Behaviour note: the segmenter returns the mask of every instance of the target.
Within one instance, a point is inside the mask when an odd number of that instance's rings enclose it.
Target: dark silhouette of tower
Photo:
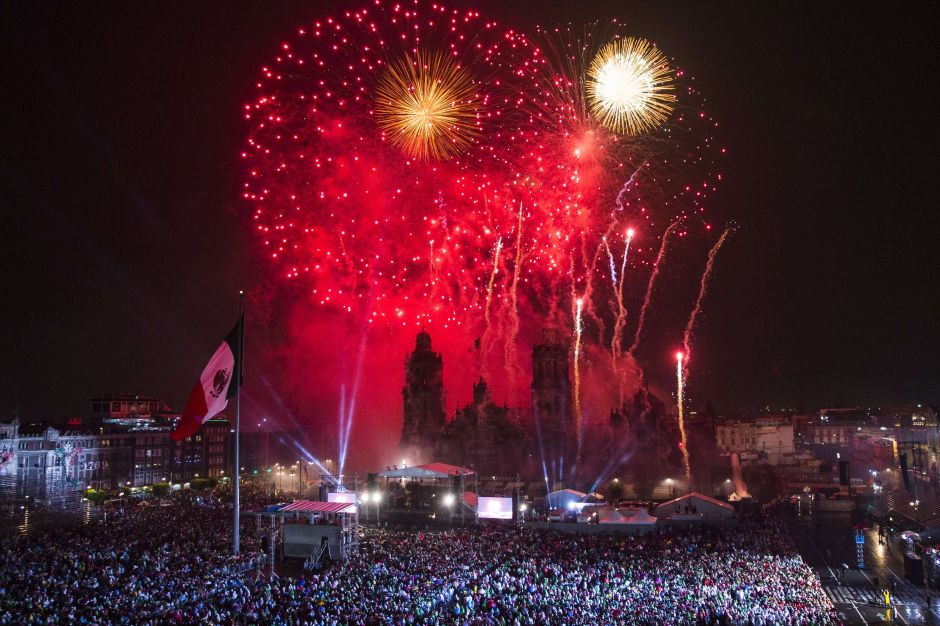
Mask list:
[[[402,390],[404,419],[400,445],[409,453],[423,456],[433,448],[437,436],[445,422],[444,390],[442,372],[442,356],[432,351],[430,335],[423,330],[417,335],[414,351],[407,357],[405,365],[405,384]]]
[[[561,342],[557,328],[549,326],[543,329],[542,342],[533,348],[532,406],[537,438],[546,473],[551,481],[563,480],[574,467],[576,450],[576,437],[571,411],[571,390],[567,347]]]

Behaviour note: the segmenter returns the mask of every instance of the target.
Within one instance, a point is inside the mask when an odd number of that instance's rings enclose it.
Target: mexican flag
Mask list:
[[[204,423],[225,409],[229,398],[233,397],[242,381],[242,365],[239,361],[242,355],[240,348],[243,338],[243,316],[212,356],[192,390],[176,428],[171,435],[171,440],[180,441],[196,433]]]

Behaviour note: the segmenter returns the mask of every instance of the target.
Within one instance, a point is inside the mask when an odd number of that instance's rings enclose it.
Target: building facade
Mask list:
[[[777,420],[758,420],[752,422],[738,421],[727,421],[716,426],[716,439],[719,453],[723,454],[738,453],[742,460],[754,459],[767,461],[773,464],[780,463],[795,453],[793,424]]]
[[[42,482],[57,481],[72,487],[114,489],[142,486],[165,481],[182,482],[201,477],[219,478],[230,472],[232,439],[227,419],[215,419],[206,423],[199,433],[180,442],[170,440],[170,429],[128,429],[116,427],[103,427],[94,432],[68,431],[49,426],[39,428],[21,427],[17,421],[0,425],[0,475],[28,482]]]

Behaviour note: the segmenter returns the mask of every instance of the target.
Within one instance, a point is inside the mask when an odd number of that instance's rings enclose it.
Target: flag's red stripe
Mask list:
[[[207,412],[207,405],[205,397],[205,393],[200,381],[197,381],[192,390],[177,427],[171,435],[172,441],[178,441],[182,440],[198,431]]]

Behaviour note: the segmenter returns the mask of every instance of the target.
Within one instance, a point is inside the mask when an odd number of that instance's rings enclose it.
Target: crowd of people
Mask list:
[[[532,530],[507,523],[441,531],[364,530],[359,548],[349,561],[294,578],[261,575],[269,569],[259,566],[260,546],[251,524],[245,525],[243,557],[230,557],[228,514],[232,510],[218,496],[175,495],[173,507],[145,507],[88,527],[5,541],[0,556],[0,624],[172,624],[409,626],[414,625],[685,624],[822,625],[839,623],[815,574],[803,563],[782,525],[771,519],[744,523],[733,529],[682,529],[644,538],[620,536],[572,536]]]
[[[237,574],[256,565],[261,557],[258,542],[247,532],[245,550],[239,558],[231,556],[231,506],[219,492],[197,493],[185,491],[164,502],[170,506],[154,504],[110,508],[106,516],[97,517],[87,525],[68,528],[46,529],[24,535],[5,537],[0,543],[0,625],[45,624],[138,624],[144,615],[161,615],[169,607],[186,604],[207,591],[212,584],[235,578]],[[242,524],[248,532],[251,524]]]
[[[644,539],[609,536],[572,537],[502,525],[426,533],[368,530],[353,561],[297,580],[236,579],[214,600],[194,604],[175,615],[176,623],[363,625],[451,624],[456,625],[639,624],[688,624],[819,625],[839,623],[818,580],[797,554],[785,531],[777,523],[766,521],[730,530],[684,530]]]

